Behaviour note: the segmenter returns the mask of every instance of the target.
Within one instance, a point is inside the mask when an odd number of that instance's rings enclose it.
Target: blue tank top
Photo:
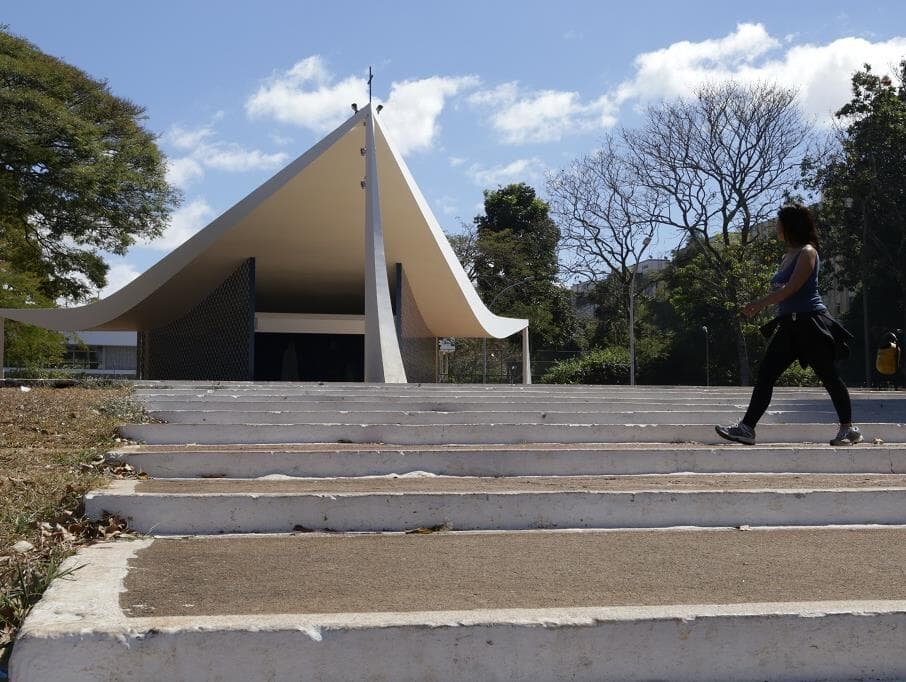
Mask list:
[[[780,302],[777,307],[777,312],[779,316],[795,313],[819,312],[827,310],[818,290],[818,277],[820,269],[820,257],[816,255],[816,262],[813,270],[809,277],[799,290],[785,300]],[[771,283],[776,287],[787,283],[792,275],[799,257],[801,250],[788,266],[778,271],[772,278]]]

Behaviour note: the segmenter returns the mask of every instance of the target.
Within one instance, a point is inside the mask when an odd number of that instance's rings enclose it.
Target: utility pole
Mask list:
[[[867,282],[865,280],[865,276],[867,264],[867,218],[866,203],[863,199],[861,212],[862,218],[862,287],[863,321],[864,360],[865,382],[866,389],[871,387],[871,371],[869,333],[868,290]]]

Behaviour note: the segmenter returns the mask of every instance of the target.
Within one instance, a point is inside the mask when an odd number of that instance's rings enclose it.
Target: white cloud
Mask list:
[[[509,144],[519,144],[558,141],[568,134],[588,132],[612,126],[616,123],[616,105],[608,94],[584,102],[578,92],[551,90],[524,91],[517,82],[509,82],[492,89],[478,92],[469,97],[469,102],[474,105],[492,110],[490,118],[491,125],[502,135],[503,141]]]
[[[733,79],[745,82],[767,82],[798,89],[804,111],[823,123],[829,123],[831,114],[850,98],[850,76],[866,62],[871,63],[876,71],[885,71],[906,53],[906,37],[898,37],[882,42],[873,43],[863,38],[846,37],[824,45],[791,43],[790,36],[774,37],[760,24],[743,23],[724,38],[696,42],[681,41],[662,49],[639,55],[635,60],[636,73],[632,78],[620,84],[613,94],[615,101],[621,103],[632,101],[639,103],[661,99],[688,95],[702,82],[717,82]]]
[[[142,273],[132,265],[126,262],[111,265],[107,275],[107,285],[97,293],[101,299],[109,296],[122,288],[138,277]]]
[[[541,177],[544,165],[540,159],[534,157],[525,159],[517,159],[507,164],[503,164],[487,168],[477,164],[473,164],[467,169],[466,174],[476,185],[484,187],[493,186],[515,181],[531,181]]]
[[[188,154],[182,157],[168,160],[167,181],[181,188],[187,188],[195,181],[203,177],[206,168],[232,172],[239,172],[275,169],[285,163],[289,157],[285,152],[266,153],[256,149],[247,149],[237,144],[217,140],[215,130],[210,125],[192,129],[174,125],[163,137],[163,141]],[[223,117],[222,111],[214,115],[215,122]]]
[[[238,172],[257,170],[266,170],[276,168],[283,164],[288,158],[288,154],[281,152],[269,154],[256,150],[245,149],[239,145],[222,143],[213,145],[203,145],[196,149],[195,156],[207,167],[225,171]]]
[[[176,210],[171,216],[170,224],[161,237],[151,242],[144,244],[147,248],[160,251],[171,251],[202,229],[213,215],[214,211],[203,198],[197,198],[190,203]]]
[[[439,133],[438,119],[444,107],[446,98],[454,96],[462,91],[477,86],[479,82],[476,77],[470,76],[456,78],[435,76],[425,79],[394,82],[391,86],[390,94],[382,114],[382,121],[392,136],[398,150],[403,154],[413,151],[430,149]]]
[[[174,125],[164,136],[164,140],[178,149],[183,150],[188,150],[197,147],[214,134],[213,130],[209,125],[194,129],[189,129]]]
[[[200,164],[194,159],[190,157],[183,157],[176,159],[167,159],[167,165],[166,178],[167,182],[183,189],[191,185],[193,181],[204,176],[204,171]]]
[[[349,76],[335,83],[322,58],[317,54],[299,62],[284,73],[277,73],[264,82],[246,102],[246,112],[251,118],[268,117],[283,123],[289,123],[301,126],[320,134],[329,131],[352,113],[350,106],[353,102],[363,103],[367,101],[367,86],[363,77]]]
[[[451,167],[458,167],[464,164],[467,159],[462,157],[451,156],[448,160]]]
[[[701,84],[731,80],[773,83],[798,90],[804,112],[826,126],[832,121],[832,113],[850,99],[850,77],[868,61],[878,73],[886,71],[906,54],[906,37],[896,37],[879,43],[856,37],[842,38],[826,44],[795,44],[796,35],[772,36],[760,23],[740,23],[727,36],[697,42],[680,41],[658,50],[640,54],[634,59],[634,75],[598,97],[584,97],[577,92],[547,89],[529,90],[514,81],[471,94],[470,104],[489,110],[489,122],[507,144],[519,144],[557,141],[570,134],[591,132],[613,126],[621,108],[626,105],[638,106],[657,100],[688,96]]]
[[[337,80],[319,55],[314,55],[299,62],[286,72],[276,74],[266,80],[246,102],[246,112],[252,118],[267,118],[304,127],[318,134],[324,134],[338,125],[352,114],[350,105],[355,102],[361,105],[368,101],[367,84],[363,77],[354,75]],[[428,78],[393,82],[386,103],[376,98],[374,102],[386,104],[381,119],[402,154],[432,148],[439,132],[438,120],[447,99],[467,89],[476,87],[479,81],[475,76],[452,77],[433,76]]]
[[[438,209],[446,216],[452,216],[457,213],[458,205],[456,198],[449,195],[443,195],[435,202]]]
[[[291,137],[279,134],[280,133],[271,133],[269,137],[273,143],[279,146],[284,147],[289,145],[293,143],[294,139]]]

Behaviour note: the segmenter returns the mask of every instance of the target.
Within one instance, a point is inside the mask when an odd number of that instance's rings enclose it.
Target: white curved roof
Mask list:
[[[359,184],[364,176],[364,120],[365,108],[131,283],[103,300],[77,308],[45,309],[0,309],[0,316],[56,330],[144,330],[156,328],[184,315],[248,257],[256,258],[256,311],[278,313],[362,314],[364,310],[364,192]],[[490,312],[479,298],[405,164],[384,133],[375,116],[381,205],[388,273],[401,262],[420,312],[433,335],[504,338],[526,328],[528,320],[500,317]]]

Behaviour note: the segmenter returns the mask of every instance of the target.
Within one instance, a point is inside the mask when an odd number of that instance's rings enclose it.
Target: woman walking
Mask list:
[[[741,422],[734,426],[717,426],[716,431],[722,438],[746,444],[755,444],[755,427],[770,403],[775,383],[782,373],[797,359],[803,367],[811,366],[830,395],[840,422],[838,434],[830,441],[830,445],[851,445],[863,441],[859,428],[852,424],[851,405],[849,393],[835,366],[837,355],[849,353],[845,342],[853,336],[829,315],[818,291],[820,260],[817,250],[818,240],[814,219],[806,206],[790,205],[778,210],[777,235],[787,247],[781,266],[772,279],[773,292],[746,305],[743,311],[747,317],[752,317],[768,306],[778,304],[777,317],[762,329],[766,335],[772,335],[760,366],[748,409]]]

